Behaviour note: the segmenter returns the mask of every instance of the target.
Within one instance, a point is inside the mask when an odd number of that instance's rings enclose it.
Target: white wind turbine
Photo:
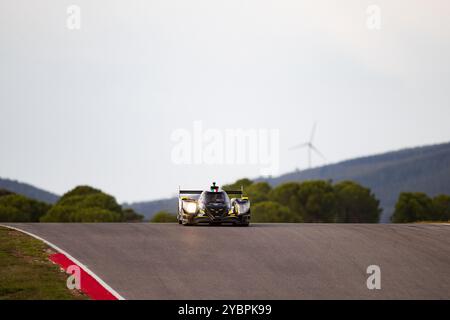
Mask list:
[[[308,165],[308,169],[312,168],[311,167],[311,156],[312,152],[314,152],[326,161],[326,159],[324,155],[313,145],[313,141],[316,129],[316,123],[314,123],[311,133],[309,141],[292,147],[288,150],[291,150],[303,148],[307,147]]]

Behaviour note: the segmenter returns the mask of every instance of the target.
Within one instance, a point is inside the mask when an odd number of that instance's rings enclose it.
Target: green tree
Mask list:
[[[299,217],[299,219],[305,222],[334,222],[337,212],[337,199],[332,185],[330,181],[314,180],[300,183],[296,182],[290,182],[279,185],[270,192],[270,200],[278,203],[289,208],[292,213]]]
[[[338,203],[336,222],[349,223],[375,223],[379,222],[379,218],[382,211],[379,206],[379,200],[376,199],[374,194],[369,189],[362,186],[357,183],[350,181],[344,181],[334,185]]]
[[[332,185],[330,181],[314,180],[312,181],[306,181],[300,184],[298,195],[299,200],[303,210],[303,218],[305,222],[334,222],[336,218],[338,210],[338,205],[337,198]]]
[[[122,214],[122,210],[121,206],[116,202],[115,198],[110,195],[101,192],[97,193],[82,195],[76,195],[69,197],[65,197],[61,199],[57,202],[57,205],[64,206],[83,208],[87,208],[94,207],[101,208]]]
[[[226,191],[229,190],[239,190],[241,189],[241,185],[244,189],[244,190],[254,183],[251,180],[247,178],[242,178],[244,179],[240,179],[235,182],[231,184],[225,185],[222,186],[222,189]]]
[[[0,221],[6,222],[38,222],[40,218],[47,213],[51,206],[45,203],[32,199],[26,197],[18,194],[10,193],[3,192],[3,196],[0,197]]]
[[[121,207],[116,201],[114,197],[105,193],[100,190],[87,186],[78,186],[63,195],[55,205],[49,210],[45,216],[41,217],[40,221],[45,222],[116,222],[125,221],[126,217]]]
[[[433,212],[433,206],[432,201],[426,194],[417,192],[415,193],[408,192],[404,192],[399,195],[399,197],[395,207],[395,210],[391,218],[392,222],[399,223],[405,223],[410,222],[432,220]]]
[[[278,203],[270,201],[264,201],[257,204],[253,206],[252,211],[252,219],[251,217],[252,222],[301,222],[300,217],[291,212],[289,208],[285,206],[283,206]]]
[[[60,199],[60,201],[64,201],[65,199],[70,198],[74,196],[84,196],[98,193],[102,193],[102,191],[98,189],[94,188],[90,186],[84,185],[80,185],[82,186],[78,186],[71,190],[65,193]]]
[[[269,198],[270,200],[288,208],[291,212],[299,217],[302,217],[304,213],[303,211],[303,207],[300,201],[299,195],[300,191],[300,183],[296,182],[289,182],[280,185],[274,188],[269,194]]]
[[[30,222],[30,218],[29,214],[19,211],[18,209],[11,206],[0,204],[0,222]]]
[[[438,221],[449,221],[450,219],[450,196],[448,195],[438,195],[432,199],[433,212],[433,216],[432,219]]]
[[[40,222],[73,222],[72,219],[73,216],[76,215],[78,208],[69,206],[54,205],[45,215],[40,218]]]
[[[151,220],[151,222],[158,223],[173,222],[177,222],[177,220],[176,215],[170,213],[165,211],[160,211],[154,215]]]
[[[118,222],[122,221],[122,217],[119,213],[97,207],[91,207],[87,208],[76,210],[71,214],[70,218],[71,222]]]
[[[255,204],[261,202],[270,200],[269,199],[269,195],[272,189],[270,185],[266,182],[260,182],[252,184],[245,189],[244,190],[244,195],[248,196],[252,204]]]

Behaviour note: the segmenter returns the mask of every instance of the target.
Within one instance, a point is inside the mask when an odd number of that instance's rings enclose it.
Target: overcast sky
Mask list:
[[[177,165],[170,159],[174,144],[170,137],[176,129],[183,128],[192,131],[194,121],[200,120],[205,128],[222,130],[229,128],[278,129],[280,134],[279,156],[281,173],[307,167],[306,150],[290,151],[288,147],[307,140],[314,122],[318,122],[315,144],[325,155],[328,163],[405,147],[450,141],[450,4],[449,0],[341,1],[234,0],[88,1],[13,0],[0,2],[0,177],[20,180],[60,194],[79,184],[90,184],[116,196],[119,201],[147,200],[174,195],[179,186],[205,188],[213,180],[221,184],[244,176],[257,177],[261,168],[257,165],[209,165],[205,164]],[[81,30],[67,29],[67,7],[72,4],[81,7]],[[381,30],[367,29],[367,7],[374,4],[381,8]],[[325,164],[319,157],[313,157],[313,166]]]

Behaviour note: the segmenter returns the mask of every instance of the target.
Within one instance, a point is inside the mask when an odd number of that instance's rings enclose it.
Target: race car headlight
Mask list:
[[[238,206],[238,213],[240,214],[248,212],[250,208],[250,202],[246,202],[242,203],[239,203]]]
[[[183,207],[184,211],[190,214],[192,214],[196,213],[197,209],[197,204],[194,202],[183,202]]]

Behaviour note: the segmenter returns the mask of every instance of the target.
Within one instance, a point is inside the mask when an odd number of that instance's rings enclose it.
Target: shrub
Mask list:
[[[336,219],[336,222],[353,223],[375,223],[379,222],[379,218],[382,210],[379,206],[379,200],[376,199],[374,194],[369,189],[351,181],[344,181],[335,185],[334,188],[337,196],[338,206],[338,211]]]
[[[252,184],[245,189],[244,190],[244,194],[248,196],[250,199],[252,204],[255,204],[261,202],[270,200],[269,199],[269,195],[272,189],[270,185],[266,182],[260,182]]]
[[[114,222],[125,221],[126,217],[131,217],[136,220],[139,217],[128,212],[128,216],[126,216],[121,207],[112,196],[102,192],[103,191],[87,186],[79,186],[63,195],[55,205],[49,210],[47,214],[39,220],[43,222]]]
[[[258,203],[252,207],[252,219],[251,217],[252,222],[301,222],[301,217],[292,213],[288,207],[283,206],[278,203],[270,201],[267,201]]]
[[[154,215],[151,220],[151,222],[158,223],[173,222],[177,222],[177,220],[176,215],[165,211],[160,211]]]
[[[449,221],[450,219],[450,196],[448,195],[438,195],[432,199],[433,212],[433,216],[432,219],[438,221]]]
[[[7,194],[3,192],[4,195],[0,197],[0,221],[5,222],[38,222],[40,218],[47,213],[51,206],[45,203],[36,200],[30,199],[24,196],[12,193]]]
[[[433,210],[432,200],[425,194],[417,192],[415,193],[405,192],[401,193],[395,207],[395,210],[391,218],[392,222],[401,223],[420,221],[432,220]]]

